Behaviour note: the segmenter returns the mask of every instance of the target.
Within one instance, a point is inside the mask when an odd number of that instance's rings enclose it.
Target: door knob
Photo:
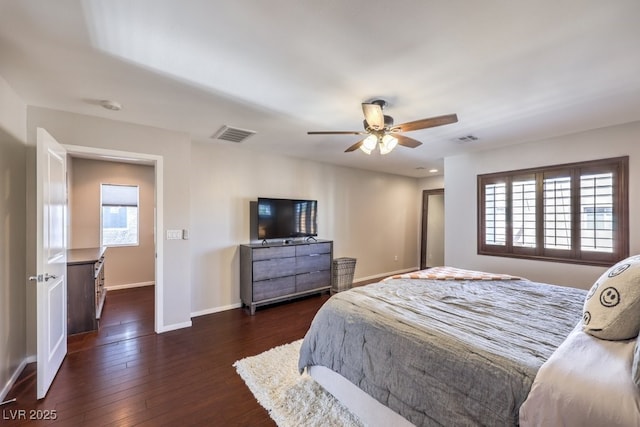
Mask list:
[[[31,281],[41,282],[42,281],[48,281],[52,279],[56,279],[58,276],[46,273],[43,275],[29,276],[28,280]]]

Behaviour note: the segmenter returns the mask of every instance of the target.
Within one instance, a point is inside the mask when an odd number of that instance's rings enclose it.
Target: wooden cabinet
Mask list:
[[[331,241],[317,241],[286,244],[256,245],[240,245],[240,286],[242,304],[250,307],[251,315],[255,314],[256,307],[314,293],[323,292],[329,290],[331,286],[332,251],[333,247]]]
[[[106,248],[75,249],[70,249],[67,253],[67,331],[68,335],[97,330],[99,321],[106,296],[104,285],[105,272],[104,263]]]

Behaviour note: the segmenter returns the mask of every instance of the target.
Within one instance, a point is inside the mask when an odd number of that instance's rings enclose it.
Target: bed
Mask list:
[[[571,419],[560,422],[557,413],[563,411],[561,400],[548,390],[558,373],[553,366],[542,380],[536,377],[542,366],[557,359],[564,361],[586,353],[582,368],[591,367],[603,353],[585,351],[584,334],[580,327],[586,290],[537,283],[509,276],[446,269],[446,273],[437,278],[426,272],[392,278],[376,284],[356,288],[335,295],[319,310],[302,344],[299,362],[300,371],[307,369],[312,377],[360,417],[368,425],[539,425],[571,425]],[[624,394],[628,397],[624,416],[619,417],[620,425],[640,425],[640,399],[630,376],[635,340],[616,341],[620,357],[613,357],[625,373]],[[558,404],[552,411],[539,411],[541,405],[549,405],[549,399]],[[605,410],[600,416],[608,421],[609,413]],[[565,381],[567,388],[581,385]],[[563,357],[558,356],[560,348],[567,352]],[[586,340],[603,341],[589,336]],[[573,395],[565,406],[571,406]]]

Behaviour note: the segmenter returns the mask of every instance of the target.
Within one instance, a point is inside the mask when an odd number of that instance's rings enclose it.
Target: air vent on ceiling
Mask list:
[[[477,141],[478,139],[479,138],[473,135],[468,135],[466,136],[460,137],[459,136],[458,141],[463,143]]]
[[[255,134],[257,132],[253,131],[244,129],[236,128],[224,125],[212,136],[213,139],[217,139],[222,140],[239,143],[242,142],[249,137]]]

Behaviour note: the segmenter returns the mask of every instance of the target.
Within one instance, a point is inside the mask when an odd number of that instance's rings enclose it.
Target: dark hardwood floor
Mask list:
[[[70,337],[68,354],[46,398],[36,401],[35,363],[26,368],[6,398],[17,398],[16,402],[0,407],[2,425],[111,426],[168,426],[181,425],[218,426],[271,426],[275,425],[247,388],[232,366],[235,361],[303,337],[317,311],[330,296],[325,294],[258,309],[255,316],[250,316],[247,309],[237,309],[194,318],[192,327],[160,334],[153,333],[153,287],[108,292],[99,332]],[[30,418],[55,414],[56,420],[35,421]]]
[[[98,332],[75,335],[68,337],[68,352],[71,353],[97,346],[152,334],[154,334],[154,306],[155,298],[153,285],[144,287],[134,288],[122,290],[110,291],[105,302]]]

